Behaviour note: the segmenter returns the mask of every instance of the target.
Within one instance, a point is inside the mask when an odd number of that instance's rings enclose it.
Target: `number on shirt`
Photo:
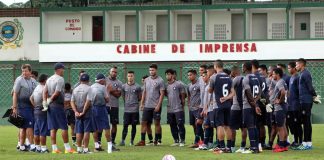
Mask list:
[[[266,86],[264,81],[262,84],[262,90],[264,93],[265,89]]]
[[[253,97],[256,98],[258,96],[259,92],[259,86],[257,85],[253,85]]]
[[[223,97],[224,97],[228,96],[229,92],[228,89],[225,88],[229,85],[228,84],[224,84],[222,88],[223,93]]]

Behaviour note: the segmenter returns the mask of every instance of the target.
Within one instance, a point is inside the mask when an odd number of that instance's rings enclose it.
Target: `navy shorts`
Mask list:
[[[95,128],[94,130],[95,123],[94,125],[92,117],[89,117],[85,118],[76,118],[75,123],[75,133],[78,134],[82,134],[88,132],[94,132]]]
[[[105,129],[110,129],[109,119],[108,118],[108,114],[106,106],[93,106],[92,109],[92,114],[93,114],[92,116],[94,124],[94,128],[96,131],[107,130]]]
[[[197,119],[203,120],[205,118],[200,114],[203,112],[203,108],[199,108],[198,111],[198,118]]]
[[[119,124],[119,108],[117,107],[107,107],[109,108],[109,112],[108,113],[110,116],[110,120],[111,124],[115,125]]]
[[[228,126],[230,121],[230,113],[231,109],[229,108],[222,108],[224,107],[215,109],[215,125],[218,126]]]
[[[138,125],[139,123],[139,112],[131,113],[125,112],[124,115],[123,120],[124,120],[123,124],[126,125]]]
[[[180,112],[171,113],[167,113],[167,123],[170,124],[184,125],[185,121],[185,118],[184,111],[180,111]]]
[[[75,114],[73,110],[71,109],[73,108],[68,108],[70,109],[65,109],[65,114],[67,118],[68,124],[69,125],[74,125],[75,123]]]
[[[200,116],[199,109],[193,111],[189,111],[189,121],[190,125],[195,125],[196,121]]]
[[[213,111],[211,111],[207,113],[207,117],[204,118],[204,126],[206,126],[213,127],[214,129],[215,125],[215,112]]]
[[[278,127],[283,127],[285,125],[286,117],[286,112],[283,110],[278,110],[280,111],[275,111],[274,114],[275,125]]]
[[[33,110],[31,106],[26,106],[24,107],[18,107],[18,114],[22,117],[24,118],[24,123],[21,128],[22,129],[33,128],[34,126],[34,117]]]
[[[48,127],[51,131],[53,129],[58,130],[56,129],[68,130],[67,118],[66,118],[64,109],[64,105],[62,104],[57,104],[53,103],[49,105],[47,113],[47,121]]]
[[[155,112],[154,109],[155,108],[144,108],[143,112],[142,121],[146,121],[146,122],[151,124],[153,122],[153,118],[155,120],[161,120],[161,108],[159,112]]]
[[[34,119],[35,120],[34,127],[34,135],[37,136],[41,136],[45,137],[46,136],[50,136],[50,130],[48,129],[47,120],[47,115],[45,111],[44,113],[46,114],[36,114],[35,112]],[[40,112],[42,112],[41,110]]]
[[[273,112],[267,112],[266,115],[266,122],[267,126],[271,126],[273,123]]]
[[[266,113],[267,115],[266,108],[265,106],[260,106],[261,114],[262,115],[257,115],[257,124],[258,126],[262,126],[267,125],[267,118]]]
[[[239,130],[237,129],[243,128],[243,123],[242,110],[231,110],[230,119],[230,125],[229,123],[230,128],[234,130]]]
[[[247,109],[243,109],[243,125],[247,127],[248,128],[255,128],[256,126],[256,116],[255,109],[253,108],[245,108]]]

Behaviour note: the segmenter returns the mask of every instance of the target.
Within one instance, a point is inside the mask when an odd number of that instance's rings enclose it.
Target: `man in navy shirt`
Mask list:
[[[232,96],[229,98],[224,98],[231,95],[232,82],[231,78],[227,74],[223,72],[223,67],[224,63],[220,60],[218,60],[214,63],[214,67],[217,73],[213,75],[210,77],[209,88],[209,93],[214,93],[217,107],[217,110],[215,116],[215,124],[217,128],[217,137],[219,141],[220,150],[226,153],[231,152],[232,141],[231,140],[232,134],[231,136],[231,131],[229,127],[230,116],[230,112],[232,104],[231,100]],[[227,141],[227,146],[225,149],[224,134],[224,130],[225,130]]]
[[[259,150],[262,151],[262,147],[264,147],[265,146],[266,132],[265,128],[266,122],[266,100],[268,92],[268,87],[266,82],[266,78],[260,74],[258,70],[259,66],[259,64],[258,60],[253,60],[251,61],[252,67],[252,73],[257,77],[260,84],[261,93],[261,97],[260,100],[257,101],[257,105],[260,107],[261,111],[261,115],[257,115],[257,125],[259,133]]]
[[[304,138],[304,140],[302,144],[299,148],[301,150],[308,150],[312,149],[312,134],[311,115],[311,111],[313,103],[314,98],[317,96],[312,84],[312,77],[310,73],[306,68],[306,60],[302,58],[301,58],[296,61],[296,70],[300,72],[299,83],[299,98],[301,106],[301,118],[303,126]]]
[[[243,123],[247,128],[251,146],[249,150],[242,152],[247,154],[252,153],[259,153],[258,142],[258,133],[256,123],[256,116],[261,114],[261,110],[257,104],[257,100],[260,98],[261,94],[260,90],[260,85],[257,77],[253,74],[252,73],[252,65],[250,62],[246,62],[243,66],[243,71],[246,75],[244,78],[242,83],[243,87]]]
[[[292,146],[292,150],[298,146],[302,143],[302,127],[300,121],[300,113],[299,92],[298,88],[299,82],[299,76],[296,69],[296,63],[291,61],[288,65],[288,70],[291,75],[289,86],[288,106],[287,119],[287,125],[294,136],[294,141],[291,146]]]

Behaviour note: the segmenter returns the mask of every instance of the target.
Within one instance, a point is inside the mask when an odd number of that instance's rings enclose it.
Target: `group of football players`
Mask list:
[[[259,153],[265,150],[273,150],[273,152],[285,152],[290,148],[296,150],[312,150],[312,135],[311,112],[313,103],[320,103],[320,96],[316,94],[312,82],[312,77],[306,66],[306,60],[302,58],[288,64],[288,71],[285,63],[272,66],[260,65],[257,60],[246,61],[241,67],[235,66],[229,69],[224,68],[224,63],[220,60],[215,61],[213,65],[201,65],[198,72],[194,69],[190,69],[187,73],[190,83],[186,84],[177,79],[176,69],[168,69],[164,72],[166,82],[158,74],[158,64],[150,64],[149,69],[149,75],[142,78],[142,87],[135,82],[135,71],[128,71],[126,83],[122,83],[117,77],[117,67],[112,67],[109,71],[107,78],[102,72],[96,75],[94,83],[90,85],[90,76],[82,69],[79,74],[79,82],[72,87],[64,81],[65,64],[59,63],[54,64],[54,74],[50,77],[43,73],[38,77],[32,74],[32,67],[28,63],[21,66],[22,73],[15,81],[12,93],[13,99],[12,111],[14,116],[20,116],[24,118],[24,123],[19,130],[19,137],[17,149],[21,151],[30,151],[42,153],[49,153],[46,144],[46,137],[51,136],[52,153],[61,153],[56,144],[56,136],[58,128],[62,130],[62,138],[64,143],[65,153],[78,153],[87,154],[92,153],[89,148],[89,140],[92,134],[94,142],[94,152],[104,151],[101,144],[101,138],[104,130],[107,146],[107,152],[119,151],[116,144],[117,126],[119,122],[119,98],[122,97],[124,108],[122,139],[119,145],[125,147],[125,140],[128,133],[128,126],[132,125],[130,146],[162,145],[161,111],[165,107],[167,111],[167,119],[174,142],[171,146],[177,146],[184,147],[186,138],[185,117],[185,106],[188,106],[190,124],[193,128],[195,136],[194,143],[189,147],[198,150],[209,150],[215,153]],[[241,130],[241,146],[235,150],[236,130]],[[135,145],[136,125],[141,124],[141,134],[140,141]],[[70,126],[73,143],[78,149],[74,150],[69,143],[68,126]],[[155,135],[153,140],[151,124],[155,125]],[[247,135],[251,146],[246,146]],[[289,132],[293,137],[293,142],[288,138]],[[165,97],[168,104],[162,104]],[[266,143],[266,135],[268,135],[268,143]],[[149,139],[146,143],[146,133]],[[290,76],[284,73],[289,72]]]

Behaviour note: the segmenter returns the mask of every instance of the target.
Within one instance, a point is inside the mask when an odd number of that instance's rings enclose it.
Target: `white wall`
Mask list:
[[[38,60],[38,55],[39,51],[38,46],[40,35],[40,24],[39,17],[4,17],[0,18],[0,24],[4,22],[5,21],[12,21],[17,18],[19,22],[21,22],[23,30],[24,30],[23,34],[23,38],[21,47],[14,48],[8,47],[8,48],[3,46],[0,50],[0,61],[14,61],[26,59],[27,60]]]
[[[95,16],[103,16],[103,13],[101,12],[92,12],[88,13],[84,12],[85,13],[82,13],[82,41],[92,41],[92,26],[93,28],[92,21],[92,17]]]
[[[134,11],[129,12],[113,11],[114,12],[110,12],[111,27],[110,29],[112,33],[110,38],[108,39],[113,40],[114,34],[114,26],[120,26],[120,39],[121,41],[125,41],[125,16],[128,15],[136,15],[136,12]]]
[[[310,14],[310,38],[315,38],[315,22],[324,22],[324,8],[301,8],[299,9],[293,9],[291,10],[290,19],[290,23],[291,27],[290,30],[291,34],[291,38],[294,38],[294,34],[295,27],[294,29],[295,20],[295,16],[296,12],[309,12]]]
[[[155,42],[156,38],[156,16],[159,14],[152,12],[141,12],[142,14],[141,13],[142,17],[142,20],[140,24],[141,24],[140,31],[140,40],[148,41],[147,40],[147,25],[153,25],[153,39]]]
[[[202,13],[200,12],[201,13],[196,13],[192,14],[192,40],[197,40],[196,37],[196,32],[197,34],[196,29],[196,25],[198,24],[202,25]]]
[[[202,15],[201,11],[175,11],[171,18],[171,22],[173,23],[171,26],[171,30],[175,31],[172,33],[171,31],[171,40],[176,40],[177,34],[177,18],[179,14],[191,14],[192,16],[192,40],[196,40],[196,32],[195,34],[196,28],[196,24],[202,24]]]
[[[311,11],[310,14],[310,37],[312,38],[316,38],[315,35],[315,22],[324,22],[324,10],[322,9],[323,10],[319,10]]]
[[[71,41],[82,41],[83,23],[82,15],[79,12],[75,13],[71,12],[73,13],[48,13],[46,17],[47,19],[47,27],[44,31],[45,33],[46,31],[48,35],[47,40],[49,42]],[[81,21],[77,23],[74,23],[76,28],[77,27],[81,27],[81,30],[66,30],[66,27],[69,27],[69,23],[65,23],[67,19],[77,19]]]
[[[43,30],[43,41],[48,42],[59,42],[74,41],[78,42],[83,41],[92,41],[92,17],[95,16],[103,16],[103,12],[99,11],[97,12],[88,12],[56,13],[46,13],[43,18]],[[81,27],[81,30],[66,30],[66,27],[69,27],[70,23],[65,22],[69,19],[77,19],[81,21],[74,23],[75,28],[76,27]]]
[[[175,13],[174,11],[170,11],[170,40],[175,40],[176,38],[175,37],[176,33],[176,29],[174,28],[176,28]]]
[[[275,23],[286,23],[286,12],[285,10],[282,10],[278,11],[268,11],[267,13],[267,17],[268,33],[268,39],[272,39],[272,24]]]
[[[252,31],[253,27],[252,26],[253,21],[252,17],[253,13],[266,13],[267,15],[267,37],[268,39],[272,39],[272,24],[275,23],[286,23],[286,10],[284,9],[250,9],[248,13],[247,28],[248,29],[250,33],[247,34],[249,39],[252,37]]]
[[[206,28],[208,28],[207,32],[208,36],[207,36],[206,37],[207,41],[208,40],[214,40],[214,25],[217,24],[226,24],[226,40],[230,40],[231,38],[231,15],[232,13],[227,11],[221,10],[217,11],[209,11],[207,12],[208,16],[208,18],[206,22],[206,26],[209,26]]]

